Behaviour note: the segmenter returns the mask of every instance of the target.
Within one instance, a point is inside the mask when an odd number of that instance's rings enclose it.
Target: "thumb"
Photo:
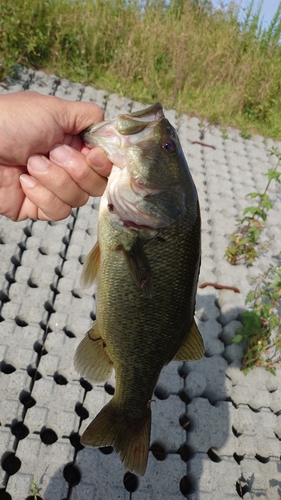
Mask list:
[[[60,102],[60,109],[61,107],[60,118],[61,125],[63,128],[64,132],[74,135],[79,133],[86,128],[91,125],[98,122],[103,121],[104,114],[101,108],[96,104],[92,103],[67,101],[59,98],[57,98]]]

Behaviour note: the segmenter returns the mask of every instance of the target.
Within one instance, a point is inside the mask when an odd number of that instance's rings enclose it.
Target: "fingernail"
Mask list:
[[[100,152],[94,153],[88,156],[88,160],[93,167],[95,167],[95,169],[101,169],[106,168],[109,162],[107,155],[104,152],[104,154],[99,151]]]
[[[54,146],[53,147],[50,152],[49,156],[51,160],[57,163],[67,163],[72,157],[72,150],[67,145],[63,145],[59,144]]]
[[[46,157],[37,155],[33,155],[35,156],[31,156],[28,160],[28,166],[32,168],[32,169],[40,172],[44,172],[48,170],[49,165],[49,161]]]
[[[23,186],[29,188],[34,188],[36,184],[36,180],[32,177],[31,176],[26,174],[22,174],[20,177],[20,181]]]

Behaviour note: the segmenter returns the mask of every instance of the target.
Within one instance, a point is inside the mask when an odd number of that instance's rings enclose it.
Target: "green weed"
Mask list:
[[[14,63],[48,71],[67,78],[130,97],[142,102],[163,101],[166,108],[174,106],[180,112],[195,115],[222,126],[236,126],[249,133],[258,132],[265,136],[280,138],[281,94],[280,90],[281,72],[280,60],[281,6],[279,6],[268,29],[261,28],[259,8],[256,12],[251,2],[241,23],[238,8],[232,1],[229,7],[215,10],[209,0],[173,0],[169,2],[158,0],[141,2],[134,0],[1,0],[0,5],[0,79],[5,77]]]
[[[237,330],[232,342],[239,344],[244,346],[244,354],[242,366],[245,374],[251,369],[257,366],[262,366],[274,374],[277,366],[281,366],[281,358],[280,354],[281,344],[281,270],[279,261],[279,265],[270,265],[266,273],[259,277],[254,291],[249,292],[246,299],[246,303],[250,304],[250,311],[247,311],[242,314],[242,327]],[[278,255],[280,260],[281,254]]]
[[[243,218],[237,221],[239,222],[236,232],[232,234],[230,243],[225,252],[228,262],[235,265],[245,262],[248,264],[252,264],[258,257],[262,246],[259,244],[261,232],[265,227],[268,212],[272,207],[272,203],[267,192],[272,181],[280,182],[281,173],[277,170],[281,161],[281,153],[278,152],[276,148],[272,148],[269,154],[276,156],[277,162],[274,169],[269,169],[267,173],[268,181],[264,190],[262,193],[253,192],[248,194],[249,197],[256,200],[256,205],[246,207],[243,212]]]
[[[34,477],[31,488],[30,489],[30,493],[33,495],[34,499],[35,500],[37,500],[39,492],[39,489],[36,482],[35,478]]]

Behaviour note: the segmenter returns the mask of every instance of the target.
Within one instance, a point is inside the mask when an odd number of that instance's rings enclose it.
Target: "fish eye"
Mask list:
[[[165,138],[162,142],[161,147],[167,151],[168,153],[172,153],[176,151],[176,146],[175,142],[171,139],[169,138]]]

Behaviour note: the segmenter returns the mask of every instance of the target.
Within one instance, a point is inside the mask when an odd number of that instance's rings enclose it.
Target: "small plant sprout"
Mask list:
[[[237,330],[232,342],[244,346],[244,355],[242,365],[245,374],[251,369],[257,366],[263,366],[272,373],[275,374],[276,367],[281,366],[281,270],[280,266],[281,252],[278,256],[279,262],[275,265],[271,265],[266,272],[256,280],[257,283],[254,291],[249,292],[246,299],[246,303],[250,304],[251,311],[247,311],[242,314],[242,326]]]
[[[34,476],[33,481],[30,489],[30,493],[33,495],[34,499],[35,500],[37,500],[38,499],[39,489],[36,482],[35,477]]]
[[[245,208],[243,214],[243,218],[239,220],[236,232],[232,234],[230,243],[225,252],[227,259],[232,265],[236,265],[242,263],[252,264],[259,255],[259,251],[262,250],[259,240],[262,231],[265,227],[268,212],[272,207],[272,203],[267,192],[272,181],[280,182],[281,172],[277,172],[281,161],[281,153],[277,152],[277,148],[272,148],[269,155],[275,155],[277,159],[277,162],[274,169],[269,169],[267,173],[268,181],[266,187],[262,193],[253,192],[248,194],[249,197],[256,200],[256,205],[250,206]]]

